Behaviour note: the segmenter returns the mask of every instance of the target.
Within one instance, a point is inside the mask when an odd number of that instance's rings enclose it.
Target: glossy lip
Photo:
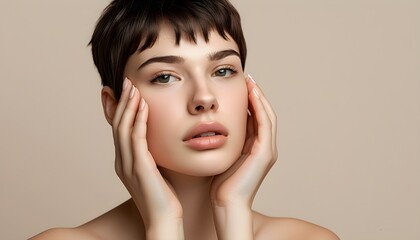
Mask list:
[[[183,141],[188,141],[194,138],[194,136],[200,135],[200,134],[208,132],[215,132],[226,137],[228,134],[228,132],[226,128],[221,124],[217,122],[202,122],[192,128],[187,134],[184,138]]]

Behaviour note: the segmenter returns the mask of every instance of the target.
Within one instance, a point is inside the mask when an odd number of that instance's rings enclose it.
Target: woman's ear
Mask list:
[[[118,105],[118,101],[115,99],[114,92],[110,87],[106,86],[104,86],[101,92],[101,97],[104,114],[106,119],[111,126],[112,126],[112,124],[116,109]]]

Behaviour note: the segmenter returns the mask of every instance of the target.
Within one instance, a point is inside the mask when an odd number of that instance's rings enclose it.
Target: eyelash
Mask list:
[[[169,78],[167,83],[162,83],[158,82],[158,79],[164,77],[166,77],[171,78],[171,77],[179,79],[177,78],[179,77],[177,77],[171,73],[167,73],[163,72],[161,73],[157,73],[159,74],[155,75],[151,81],[151,83],[160,84],[168,84],[170,80]]]
[[[226,70],[231,71],[231,75],[235,75],[237,73],[237,69],[231,66],[227,65],[225,66],[221,66],[220,68],[216,69],[215,73],[213,74],[215,74],[220,71],[222,70]],[[225,76],[220,76],[223,77],[227,77]],[[229,75],[228,77],[230,77]]]

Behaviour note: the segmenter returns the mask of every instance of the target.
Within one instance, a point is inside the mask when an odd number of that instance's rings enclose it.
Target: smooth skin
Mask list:
[[[163,26],[158,39],[153,47],[129,59],[125,73],[128,77],[124,82],[120,100],[116,101],[111,88],[103,87],[102,100],[106,118],[112,126],[116,153],[115,166],[117,174],[131,195],[131,199],[107,213],[79,227],[68,229],[51,229],[31,239],[118,239],[122,240],[141,239],[228,239],[316,239],[331,240],[339,238],[329,230],[301,220],[285,218],[276,218],[265,216],[252,210],[252,203],[261,183],[277,159],[276,136],[276,115],[260,88],[250,76],[244,77],[238,56],[230,55],[213,61],[206,57],[213,53],[227,49],[238,51],[236,43],[230,39],[226,40],[213,31],[208,42],[199,36],[196,44],[184,38],[179,46],[174,45],[170,27]],[[192,151],[176,138],[191,127],[196,121],[218,120],[229,129],[228,142],[219,149],[203,151]],[[140,69],[137,67],[146,60],[162,54],[183,57],[183,61],[175,63],[159,62]],[[164,79],[158,77],[159,83],[147,81],[159,71],[166,74]],[[169,150],[157,152],[158,146]],[[171,152],[171,145],[175,145],[176,152]],[[155,139],[169,138],[161,143]],[[238,116],[243,116],[245,121],[238,120]],[[241,134],[241,127],[247,134]],[[247,108],[251,114],[247,117]]]

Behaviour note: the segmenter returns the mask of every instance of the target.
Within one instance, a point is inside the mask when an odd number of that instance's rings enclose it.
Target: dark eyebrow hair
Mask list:
[[[180,63],[184,62],[184,58],[183,58],[179,56],[175,56],[169,55],[171,56],[164,56],[154,57],[149,59],[140,65],[138,69],[136,70],[139,70],[145,66],[150,64],[153,63],[157,62],[170,63]]]
[[[229,50],[224,50],[213,53],[209,55],[209,59],[212,61],[216,61],[232,55],[238,56],[240,59],[240,54],[236,51],[232,49],[227,49]]]
[[[147,65],[154,63],[160,62],[173,64],[176,63],[181,63],[185,61],[185,59],[179,56],[170,55],[168,56],[160,56],[151,58],[146,61],[139,66],[137,70],[139,70]],[[216,61],[232,55],[237,56],[240,58],[240,54],[236,51],[232,49],[227,49],[229,50],[225,50],[219,51],[211,54],[210,53],[208,57],[210,61]]]

